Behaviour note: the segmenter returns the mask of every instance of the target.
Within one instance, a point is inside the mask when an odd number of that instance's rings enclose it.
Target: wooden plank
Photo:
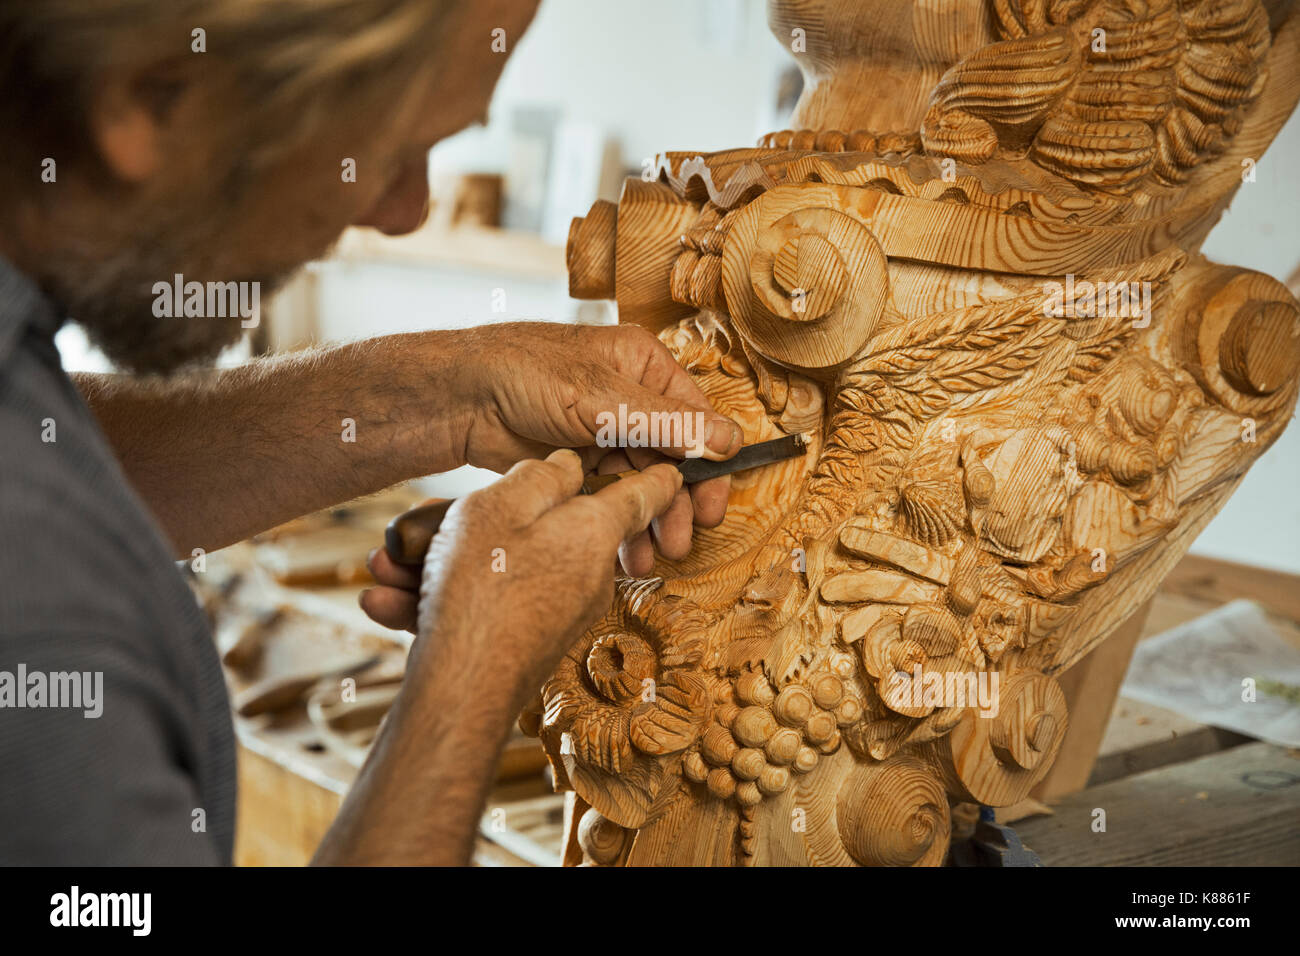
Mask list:
[[[1251,741],[1248,736],[1197,722],[1170,710],[1121,697],[1117,699],[1111,712],[1087,786],[1092,787],[1120,778],[1206,755]],[[1142,632],[1142,640],[1162,633],[1213,610],[1219,605],[1214,601],[1180,592],[1167,593],[1162,590],[1153,599]],[[1285,620],[1274,617],[1274,623],[1286,630]]]
[[[1262,605],[1271,613],[1294,622],[1300,622],[1300,579],[1297,575],[1195,555],[1187,555],[1172,570],[1161,585],[1162,590],[1220,604],[1239,598],[1248,598]]]
[[[1161,707],[1121,697],[1116,703],[1107,726],[1098,757],[1088,781],[1088,786],[1093,787],[1116,779],[1203,756],[1251,741],[1250,737],[1224,729],[1205,725]]]
[[[1107,638],[1079,662],[1059,677],[1069,711],[1069,725],[1053,767],[1030,794],[1035,799],[1046,802],[1080,790],[1086,786],[1095,763],[1120,686],[1127,671],[1132,652],[1142,631],[1151,602],[1140,607]]]
[[[1211,612],[1220,606],[1218,602],[1199,599],[1180,593],[1165,592],[1161,589],[1154,598],[1142,634],[1142,640],[1161,634],[1193,619]]]
[[[311,860],[321,839],[336,815],[342,800],[341,795],[307,779],[271,757],[255,752],[242,744],[238,747],[238,805],[235,856],[235,864],[241,866],[303,866]]]
[[[1015,827],[1023,842],[1037,853],[1046,865],[1097,866],[1267,865],[1300,866],[1300,759],[1295,752],[1266,743],[1252,743],[1191,761],[1115,781],[1068,796],[1056,808],[1053,816],[1024,821]],[[1106,832],[1093,832],[1094,810],[1105,810]]]

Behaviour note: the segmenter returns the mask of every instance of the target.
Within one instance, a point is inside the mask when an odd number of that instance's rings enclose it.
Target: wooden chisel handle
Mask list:
[[[418,566],[422,565],[430,543],[455,499],[431,499],[393,518],[385,530],[385,548],[390,558],[398,564]]]
[[[404,565],[418,566],[422,565],[430,543],[439,528],[455,499],[431,499],[395,517],[387,526],[385,532],[385,549],[394,562]],[[590,494],[632,472],[616,474],[589,476],[585,481],[580,493]]]

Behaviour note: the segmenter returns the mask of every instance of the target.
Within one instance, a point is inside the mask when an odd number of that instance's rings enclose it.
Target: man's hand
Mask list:
[[[440,665],[425,663],[427,657],[454,663],[462,671],[470,660],[480,662],[484,681],[508,682],[519,691],[516,709],[537,689],[571,642],[607,610],[612,600],[615,557],[621,542],[645,529],[653,518],[667,511],[681,487],[680,472],[665,465],[653,466],[589,496],[578,496],[584,470],[577,454],[561,449],[544,460],[521,461],[494,485],[456,501],[433,539],[424,566],[418,609],[417,639],[412,651],[412,673],[441,671]]]
[[[475,829],[510,722],[537,689],[575,637],[592,624],[612,602],[614,558],[621,541],[640,532],[670,506],[682,483],[678,470],[660,464],[608,486],[595,495],[576,497],[585,473],[576,453],[561,449],[543,461],[531,460],[516,465],[497,484],[456,501],[432,542],[424,566],[417,633],[400,694],[315,860],[321,863],[467,863]]]
[[[714,412],[707,398],[658,338],[638,326],[587,327],[534,323],[510,323],[463,332],[459,385],[472,398],[464,442],[466,462],[501,472],[519,460],[544,457],[559,447],[579,449],[585,466],[600,473],[620,472],[693,453],[683,442],[660,448],[603,448],[596,445],[602,413],[616,416],[621,404],[630,412],[673,413],[683,417],[702,413],[705,426],[700,453],[713,460],[729,458],[739,450],[743,437],[738,424]],[[730,479],[719,478],[681,490],[665,514],[619,549],[626,573],[637,577],[651,572],[655,547],[668,559],[682,559],[690,550],[693,524],[713,528],[724,518]]]
[[[372,619],[386,627],[417,632],[421,593],[445,585],[429,577],[465,563],[448,552],[455,547],[477,548],[484,525],[511,523],[510,515],[534,509],[539,495],[552,495],[559,468],[563,469],[562,491],[567,503],[561,514],[562,518],[578,517],[578,523],[562,525],[554,518],[547,527],[557,534],[537,541],[540,546],[553,548],[550,558],[529,553],[524,556],[526,568],[540,569],[545,566],[568,577],[585,574],[575,563],[595,561],[594,571],[609,582],[590,618],[594,621],[607,608],[612,597],[612,570],[598,548],[599,534],[582,522],[593,512],[622,497],[638,494],[643,478],[669,476],[675,489],[665,508],[658,508],[628,534],[643,533],[647,523],[677,502],[681,486],[681,472],[662,463],[607,487],[593,496],[575,497],[583,482],[581,457],[567,448],[553,453],[546,461],[531,459],[514,466],[499,482],[452,504],[431,543],[423,567],[397,563],[384,547],[373,549],[367,565],[378,584],[360,594],[360,605]],[[487,547],[487,556],[474,559],[493,570],[492,582],[517,580],[517,566],[503,539]],[[503,533],[498,526],[493,538],[502,539]],[[563,627],[567,618],[557,619]]]
[[[501,471],[526,458],[542,458],[559,447],[578,448],[589,470],[621,471],[684,454],[685,448],[625,449],[596,447],[599,412],[615,414],[622,403],[629,411],[699,413],[716,426],[705,454],[714,459],[733,455],[741,441],[738,426],[713,412],[704,396],[657,338],[637,327],[576,327],[534,323],[517,323],[477,329],[408,333],[259,360],[238,367],[155,382],[114,375],[81,375],[78,383],[135,487],[170,537],[176,557],[188,557],[196,547],[210,552],[301,515],[384,489],[400,482],[471,463]],[[719,478],[680,492],[672,508],[654,523],[653,534],[663,555],[679,559],[689,550],[693,523],[711,527],[723,519],[729,481]],[[655,549],[644,531],[621,550],[629,574],[648,574]],[[351,439],[341,440],[345,426],[352,428]]]

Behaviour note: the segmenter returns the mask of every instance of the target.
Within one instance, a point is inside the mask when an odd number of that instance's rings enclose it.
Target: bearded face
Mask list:
[[[623,581],[614,610],[572,648],[540,696],[541,734],[561,784],[578,795],[568,861],[601,864],[938,864],[946,857],[955,804],[1002,806],[1023,799],[1051,767],[1069,720],[1056,678],[1142,604],[1288,418],[1296,396],[1298,307],[1286,288],[1266,276],[1190,258],[1238,182],[1232,135],[1267,141],[1300,91],[1295,80],[1268,87],[1267,19],[1246,0],[1231,18],[1215,5],[1148,4],[1148,20],[1125,18],[1122,3],[1020,3],[939,5],[953,17],[978,16],[984,43],[919,30],[937,11],[908,7],[881,28],[915,40],[913,72],[899,77],[896,117],[913,117],[913,129],[872,129],[854,118],[879,114],[852,81],[873,70],[878,37],[835,5],[772,5],[778,37],[802,20],[817,44],[804,68],[818,80],[795,113],[809,128],[773,134],[757,149],[662,156],[656,182],[629,181],[618,206],[599,204],[571,230],[569,260],[575,294],[618,299],[621,319],[653,327],[716,405],[743,425],[747,444],[794,432],[813,434],[808,456],[735,476],[727,519],[680,562],[660,562],[651,578]],[[1240,81],[1192,104],[1194,63],[1211,54],[1236,59]],[[1219,134],[1194,147],[1179,131],[1214,114]],[[1108,26],[1111,61],[1088,42],[1095,22]],[[1292,56],[1296,25],[1288,22],[1274,52]],[[1131,118],[1137,88],[1153,93],[1144,117]],[[1258,428],[1256,444],[1239,440],[1244,416]]]
[[[117,364],[128,370],[163,373],[210,358],[240,336],[243,315],[157,316],[155,285],[176,282],[257,287],[263,302],[300,266],[325,254],[348,225],[367,226],[393,236],[419,228],[428,206],[428,152],[438,141],[483,117],[506,58],[478,38],[498,28],[514,38],[525,31],[536,5],[509,0],[470,3],[392,3],[380,12],[355,3],[315,12],[293,9],[237,10],[215,3],[206,27],[225,52],[214,58],[177,52],[155,37],[189,36],[189,25],[178,33],[169,5],[156,5],[135,23],[122,12],[38,6],[12,13],[15,55],[4,63],[6,83],[66,97],[59,110],[33,117],[25,104],[0,109],[0,120],[17,145],[0,160],[13,175],[5,184],[3,254],[34,278]],[[47,160],[57,159],[57,177],[45,183],[27,176]]]
[[[206,364],[243,335],[243,318],[235,309],[224,309],[221,314],[186,315],[170,306],[164,315],[158,315],[156,285],[161,282],[171,287],[177,274],[186,282],[236,282],[268,299],[290,274],[234,270],[240,265],[230,261],[231,237],[237,233],[229,203],[213,202],[206,206],[188,195],[177,205],[150,200],[121,220],[122,233],[105,242],[75,244],[49,273],[48,291],[116,366],[132,372],[166,374],[188,366]]]

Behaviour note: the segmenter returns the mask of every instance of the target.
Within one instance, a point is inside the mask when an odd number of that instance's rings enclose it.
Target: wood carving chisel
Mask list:
[[[715,461],[698,458],[688,458],[674,463],[683,476],[684,483],[691,484],[802,456],[808,445],[806,434],[795,434],[742,447],[731,459]],[[433,499],[394,518],[385,530],[385,549],[394,562],[406,565],[421,565],[430,542],[455,499]],[[636,469],[618,473],[588,476],[584,481],[581,493],[592,494],[625,477],[636,474]]]

